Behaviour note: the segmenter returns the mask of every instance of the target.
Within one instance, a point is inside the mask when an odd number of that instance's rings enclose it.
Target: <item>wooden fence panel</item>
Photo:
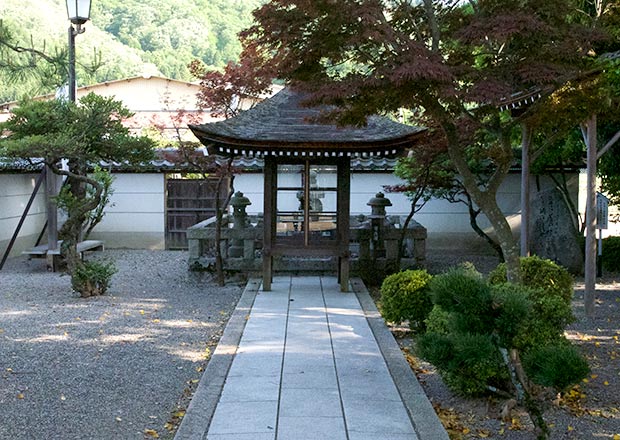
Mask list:
[[[188,246],[186,236],[186,229],[191,226],[215,215],[217,179],[167,179],[166,184],[166,249],[173,250],[186,250]],[[220,193],[221,200],[225,199],[228,186],[225,182]]]

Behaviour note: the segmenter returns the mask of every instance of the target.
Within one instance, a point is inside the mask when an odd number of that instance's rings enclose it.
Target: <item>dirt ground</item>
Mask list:
[[[588,360],[591,370],[590,376],[581,383],[546,406],[544,416],[550,430],[550,439],[607,439],[620,440],[620,274],[605,274],[597,283],[596,307],[594,317],[589,319],[584,316],[583,300],[584,288],[583,279],[576,278],[573,307],[576,320],[566,331],[566,336],[577,345]],[[445,386],[437,373],[431,365],[408,354],[408,360],[452,439],[468,439],[491,438],[517,440],[528,440],[537,438],[532,423],[524,409],[515,408],[509,422],[502,422],[499,412],[505,402],[496,398],[466,399],[455,395]],[[497,264],[493,257],[459,257],[463,261],[472,261],[481,272],[486,273]],[[411,339],[405,328],[396,327],[392,330],[406,353],[411,345]],[[434,261],[431,256],[429,260],[429,271],[438,273],[450,265],[443,259]]]

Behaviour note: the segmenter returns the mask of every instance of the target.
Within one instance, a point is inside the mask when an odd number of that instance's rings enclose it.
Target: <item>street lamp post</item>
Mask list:
[[[81,26],[88,21],[90,16],[91,0],[66,0],[67,14],[70,24],[68,31],[68,78],[69,100],[76,103],[76,90],[77,88],[75,70],[75,37],[86,30]],[[58,181],[57,177],[48,166],[46,168],[47,210],[48,247],[47,260],[48,267],[52,270],[55,270],[55,257],[51,251],[56,251],[58,240],[58,222],[57,207],[54,198],[58,193]]]
[[[68,71],[69,75],[68,79],[69,95],[69,100],[72,102],[76,102],[76,87],[77,89],[75,70],[75,37],[86,30],[81,26],[88,21],[90,16],[91,2],[90,0],[66,0],[67,12],[68,18],[71,23],[68,29],[69,53],[69,67]]]

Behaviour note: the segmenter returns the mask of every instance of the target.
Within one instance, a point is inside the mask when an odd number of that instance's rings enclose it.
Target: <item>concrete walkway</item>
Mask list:
[[[202,378],[175,439],[240,440],[381,440],[449,439],[447,435],[360,280],[352,280],[353,293],[341,293],[335,277],[275,277],[270,293],[259,291],[260,279],[250,281]]]

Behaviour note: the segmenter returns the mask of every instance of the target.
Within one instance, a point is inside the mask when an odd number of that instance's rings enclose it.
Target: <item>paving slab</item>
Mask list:
[[[260,291],[260,280],[251,280],[240,302],[243,311],[234,314],[222,338],[227,350],[216,350],[174,440],[305,440],[370,440],[448,440],[447,435],[388,329],[379,315],[361,280],[352,279],[352,292],[342,293],[336,277],[310,276],[283,276],[274,278],[271,292]],[[229,344],[236,341],[236,349]],[[220,378],[210,382],[210,377]]]

